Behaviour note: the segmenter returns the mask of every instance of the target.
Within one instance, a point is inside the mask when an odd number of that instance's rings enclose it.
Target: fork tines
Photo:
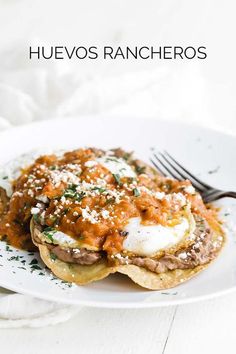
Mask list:
[[[194,188],[201,192],[208,190],[211,187],[205,183],[195,176],[189,171],[184,167],[166,151],[162,152],[153,153],[153,157],[150,159],[153,164],[160,173],[161,174],[166,177],[170,177],[174,178],[178,180],[184,180],[188,179],[193,184]]]

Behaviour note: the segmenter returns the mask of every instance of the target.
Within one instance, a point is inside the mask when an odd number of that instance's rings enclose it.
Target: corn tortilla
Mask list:
[[[105,278],[110,274],[117,272],[127,275],[134,282],[144,288],[152,290],[160,290],[172,288],[190,279],[209,266],[210,262],[206,264],[198,266],[192,269],[177,269],[158,274],[141,267],[134,265],[109,266],[107,262],[103,259],[92,265],[82,265],[67,263],[57,259],[53,259],[50,254],[50,250],[45,245],[37,243],[35,240],[39,232],[32,219],[31,224],[31,230],[32,238],[35,244],[39,249],[40,255],[43,261],[50,270],[59,278],[69,282],[73,282],[79,285],[84,285],[97,280]]]

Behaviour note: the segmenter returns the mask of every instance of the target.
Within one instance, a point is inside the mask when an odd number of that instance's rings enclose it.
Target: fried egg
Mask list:
[[[194,236],[193,232],[195,228],[195,222],[191,213],[186,217],[181,217],[178,224],[172,227],[168,226],[156,225],[142,225],[140,217],[131,218],[125,228],[125,231],[129,233],[123,243],[123,249],[137,255],[141,256],[152,257],[160,251],[173,247],[177,246],[180,242],[184,242],[186,240],[191,240]]]

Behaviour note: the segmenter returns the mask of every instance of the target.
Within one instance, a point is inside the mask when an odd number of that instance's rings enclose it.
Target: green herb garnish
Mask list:
[[[77,189],[77,185],[72,185],[70,186],[65,190],[63,195],[67,198],[71,198],[76,200],[80,202],[85,196],[87,194],[84,192],[77,192],[76,187]]]
[[[50,217],[50,221],[54,224],[52,225],[54,226],[59,224],[59,218],[56,216],[51,215]]]
[[[77,193],[75,197],[75,198],[79,203],[86,195],[86,193],[84,192],[79,192],[81,193]]]
[[[95,187],[91,190],[96,190],[100,193],[102,194],[103,193],[107,191],[105,188],[99,187]]]
[[[10,245],[6,245],[5,251],[6,250],[8,252],[12,252],[12,249],[8,246]]]
[[[108,161],[115,162],[120,163],[120,162],[117,158],[111,157],[107,157],[106,160],[106,162],[110,162]]]
[[[34,260],[33,258],[29,264],[30,265],[38,264],[38,261],[35,257]]]
[[[40,218],[39,214],[33,214],[33,218],[36,223],[39,223],[40,222]]]
[[[115,198],[113,197],[106,199],[106,205],[113,204],[115,202]]]
[[[57,231],[51,227],[46,227],[48,228],[45,228],[43,232],[44,236],[46,236],[51,242],[55,241],[53,239],[53,234]]]
[[[42,268],[40,266],[36,265],[32,265],[31,268],[31,270],[42,270]]]
[[[1,179],[5,180],[8,179],[8,176],[5,176]]]
[[[135,167],[135,171],[139,174],[145,173],[146,168],[147,167],[143,166],[136,165]]]
[[[122,183],[120,179],[120,175],[118,174],[113,174],[113,176],[115,180],[119,186],[122,186]]]
[[[123,159],[127,161],[129,160],[132,155],[132,153],[126,153],[123,155]]]
[[[13,256],[8,259],[9,261],[16,260],[14,261],[19,261],[19,256]]]
[[[50,253],[50,257],[54,262],[57,258],[57,257],[54,253]]]
[[[65,190],[63,195],[66,197],[70,198],[74,198],[77,192],[76,191],[76,185],[72,185]]]
[[[136,197],[140,196],[140,190],[139,192],[138,188],[134,188],[133,191],[134,196]]]

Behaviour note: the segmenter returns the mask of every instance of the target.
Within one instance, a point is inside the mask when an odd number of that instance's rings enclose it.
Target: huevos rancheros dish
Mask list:
[[[218,219],[216,210],[204,204],[200,195],[194,189],[189,181],[179,181],[161,176],[154,169],[120,149],[105,151],[93,148],[83,148],[60,155],[42,155],[27,167],[22,169],[20,175],[11,182],[13,188],[10,193],[1,186],[0,191],[0,236],[17,248],[31,249],[36,246],[39,250],[42,260],[55,275],[64,280],[76,283],[80,285],[104,278],[115,272],[126,274],[135,282],[145,288],[152,289],[163,289],[175,286],[189,279],[205,268],[216,258],[224,243],[224,236]]]

